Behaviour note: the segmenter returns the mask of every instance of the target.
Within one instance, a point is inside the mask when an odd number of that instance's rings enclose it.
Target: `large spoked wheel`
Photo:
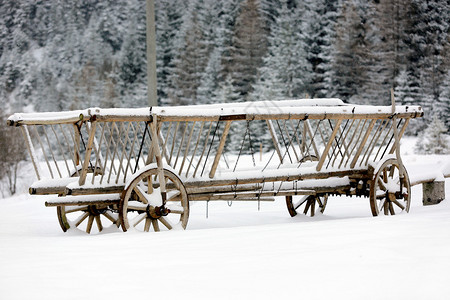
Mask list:
[[[137,177],[127,186],[123,193],[119,208],[122,225],[122,229],[126,231],[133,228],[139,231],[159,231],[177,229],[185,229],[187,225],[189,214],[189,203],[186,190],[182,182],[178,176],[169,170],[164,169],[164,179],[166,183],[166,197],[164,202],[159,185],[158,170],[156,167],[145,171]]]
[[[373,216],[377,216],[381,213],[388,215],[394,215],[405,211],[409,213],[411,193],[411,188],[409,178],[405,169],[403,178],[400,177],[400,170],[398,162],[396,159],[387,159],[382,165],[377,173],[375,174],[373,184],[371,184],[370,195],[370,203]]]
[[[112,224],[118,227],[120,226],[119,218],[118,217],[117,209],[117,205],[88,205],[84,206],[58,206],[57,211],[58,219],[61,227],[64,232],[71,228],[77,228],[88,233],[101,232],[104,228],[104,224],[111,226]],[[95,227],[93,226],[94,222],[97,223]],[[116,209],[113,208],[116,206]]]
[[[290,216],[293,217],[297,215],[299,211],[303,210],[303,214],[307,215],[309,213],[311,217],[315,216],[316,212],[324,213],[328,198],[327,194],[321,196],[315,195],[308,195],[301,197],[298,201],[294,201],[292,196],[286,196],[286,203]]]
[[[57,215],[60,226],[64,232],[71,228],[77,228],[88,233],[100,233],[106,226],[110,227],[112,224],[119,228],[120,224],[117,205],[86,205],[84,206],[57,206]],[[81,166],[78,166],[78,171],[72,173],[71,177],[77,177],[81,170]],[[97,167],[94,175],[100,175],[103,173],[101,169]],[[93,168],[89,166],[88,173],[94,173]],[[92,226],[95,222],[96,226]]]

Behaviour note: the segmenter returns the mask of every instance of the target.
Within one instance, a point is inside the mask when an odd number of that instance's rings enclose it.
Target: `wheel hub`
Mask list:
[[[161,206],[151,207],[153,206],[148,205],[146,210],[147,216],[153,219],[157,219],[163,216],[167,216],[171,211],[163,205]]]
[[[100,209],[95,205],[89,205],[87,210],[88,210],[91,215],[98,216],[106,212],[107,209],[103,208],[104,209]]]

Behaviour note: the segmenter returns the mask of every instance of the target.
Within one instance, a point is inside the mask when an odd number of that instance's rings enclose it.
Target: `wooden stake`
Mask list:
[[[29,153],[31,158],[32,163],[38,180],[41,180],[41,174],[42,172],[39,166],[37,161],[35,159],[37,158],[35,150],[31,140],[27,125],[25,125],[20,127]]]
[[[281,153],[280,147],[272,121],[273,120],[266,120],[266,122],[268,126],[269,132],[271,135],[273,143],[280,160],[280,163],[283,163],[283,157]]]
[[[328,155],[329,149],[330,149],[336,135],[339,130],[340,126],[342,122],[342,119],[341,119],[336,122],[335,127],[330,137],[329,138],[328,142],[321,156],[318,164],[316,168],[317,171],[320,171],[325,161],[326,156]]]
[[[355,154],[353,161],[351,163],[350,167],[353,168],[356,164],[357,160],[358,160],[360,155],[364,148],[366,142],[369,137],[372,130],[376,121],[376,119],[373,119],[370,123],[366,131],[366,133],[362,141],[361,142],[360,146]]]
[[[92,122],[91,125],[91,130],[89,134],[89,137],[88,142],[86,146],[87,147],[84,161],[80,176],[79,183],[79,185],[84,185],[85,182],[88,169],[93,145],[94,138],[95,136],[96,122]]]
[[[231,125],[231,121],[226,121],[225,125],[220,141],[215,158],[209,174],[209,178],[213,178],[215,174],[221,155],[224,147],[229,130]]]

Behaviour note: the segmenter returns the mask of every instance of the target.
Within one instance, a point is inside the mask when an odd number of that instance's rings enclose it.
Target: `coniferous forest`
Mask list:
[[[426,113],[424,118],[413,124],[411,133],[419,133],[434,117],[443,122],[446,128],[450,128],[450,1],[445,0],[204,0],[155,0],[156,16],[158,96],[159,105],[175,105],[291,98],[336,97],[352,103],[379,105],[390,105],[390,88],[394,89],[397,101],[403,104],[422,105]],[[147,106],[146,44],[146,0],[46,0],[40,1],[18,0],[0,0],[0,103],[5,111],[46,111],[78,109],[94,106],[109,107],[136,107]]]

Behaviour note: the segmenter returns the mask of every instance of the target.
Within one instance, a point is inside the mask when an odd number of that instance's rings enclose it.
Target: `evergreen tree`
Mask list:
[[[447,133],[447,129],[444,123],[435,115],[432,119],[432,121],[421,135],[417,142],[416,147],[416,151],[420,154],[449,154],[449,136],[445,133]]]
[[[198,12],[195,10],[196,6],[196,1],[190,3],[188,10],[191,12],[186,14],[181,28],[182,32],[179,38],[180,43],[178,47],[178,53],[174,61],[175,67],[174,71],[171,76],[173,88],[169,95],[174,105],[197,104],[197,90],[200,85],[202,74],[206,65],[205,63],[208,52],[208,45],[204,37],[204,32],[199,20]]]
[[[444,79],[441,87],[442,89],[440,93],[439,103],[438,108],[439,106],[438,114],[439,118],[443,121],[447,128],[448,129],[450,129],[450,70],[448,70],[446,75]]]
[[[374,58],[370,50],[372,45],[370,26],[368,15],[370,8],[366,2],[360,2],[357,0],[350,0],[343,5],[340,16],[339,26],[337,26],[335,49],[333,61],[333,83],[335,88],[334,94],[342,99],[357,103],[362,103],[366,104],[373,97],[372,93],[373,87],[371,86],[373,78],[374,69]]]
[[[233,39],[232,59],[230,68],[235,86],[244,99],[252,92],[252,85],[256,82],[258,69],[266,52],[267,46],[267,33],[265,30],[265,25],[261,15],[260,8],[258,0],[245,0],[241,5],[239,14],[236,20],[236,24]]]
[[[178,0],[163,0],[155,2],[156,34],[157,73],[157,81],[159,104],[162,105],[170,105],[171,103],[168,97],[169,94],[174,92],[175,89],[173,79],[170,75],[174,73],[175,69],[175,58],[177,57],[177,53],[183,48],[181,33],[182,33],[181,28],[183,21],[183,15],[186,11],[186,1]]]
[[[306,1],[304,21],[305,19],[305,50],[308,61],[311,66],[311,82],[309,90],[312,97],[331,97],[333,90],[331,80],[333,45],[335,37],[335,30],[339,1],[321,0],[317,1]]]
[[[398,79],[399,75],[405,77],[406,73],[401,71],[402,66],[405,66],[406,58],[408,54],[409,48],[405,42],[408,17],[408,12],[409,0],[398,0],[394,1],[388,0],[380,0],[378,5],[376,5],[375,25],[378,32],[379,41],[373,46],[379,56],[378,63],[380,67],[379,75],[382,82],[381,90],[389,91],[391,87],[397,90],[397,84],[401,82],[401,85],[405,83],[406,78]]]
[[[215,95],[217,91],[222,92],[220,88],[220,78],[221,64],[220,49],[216,47],[212,52],[209,58],[208,63],[201,77],[201,82],[197,92],[198,104],[205,104],[217,102],[221,103],[226,98],[224,97],[219,100]],[[227,79],[231,80],[231,76],[228,76]]]

